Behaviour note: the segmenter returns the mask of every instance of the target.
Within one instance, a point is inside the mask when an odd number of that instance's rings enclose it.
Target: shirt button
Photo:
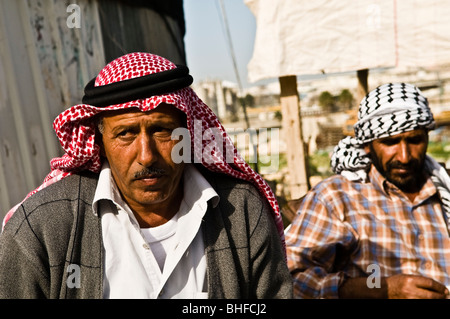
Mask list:
[[[418,237],[419,240],[423,240],[424,239],[424,235],[423,234],[419,234]]]
[[[144,243],[143,246],[144,249],[149,250],[150,248],[148,244]]]
[[[430,269],[432,266],[431,262],[426,262],[424,266],[425,266],[426,269]]]

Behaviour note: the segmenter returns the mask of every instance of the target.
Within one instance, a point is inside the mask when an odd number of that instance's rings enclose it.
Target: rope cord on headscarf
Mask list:
[[[177,65],[175,69],[171,69],[161,72],[124,80],[100,86],[95,86],[96,77],[94,78],[85,86],[85,94],[82,100],[84,104],[94,105],[98,107],[104,107],[110,105],[118,104],[134,100],[146,98],[152,96],[173,92],[186,87],[192,84],[193,78],[189,73],[189,69],[185,66],[181,65]]]

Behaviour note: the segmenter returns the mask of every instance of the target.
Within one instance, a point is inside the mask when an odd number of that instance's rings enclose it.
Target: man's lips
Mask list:
[[[148,175],[143,175],[135,178],[135,180],[150,179],[154,179],[159,178],[163,176],[163,174],[150,174]]]
[[[413,171],[409,168],[392,168],[391,171],[393,171],[403,174],[405,174],[409,172],[411,172]]]
[[[414,168],[410,167],[392,167],[394,168],[390,168],[390,173],[391,175],[395,175],[401,177],[407,177],[408,175],[412,175],[416,174]]]
[[[157,184],[164,176],[165,175],[159,174],[153,174],[149,175],[145,175],[134,179],[134,181],[145,186],[153,186]]]

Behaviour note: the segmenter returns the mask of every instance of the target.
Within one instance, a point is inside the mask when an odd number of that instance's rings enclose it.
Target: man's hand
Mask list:
[[[414,275],[399,274],[386,278],[387,290],[388,298],[391,299],[445,299],[449,294],[448,289],[442,284],[430,278]]]
[[[380,281],[381,283],[380,288],[369,288],[367,285],[366,278],[347,278],[339,288],[339,298],[366,298],[389,299],[442,299],[449,298],[449,291],[444,285],[432,279],[426,277],[415,275],[400,274],[389,277],[382,277]]]

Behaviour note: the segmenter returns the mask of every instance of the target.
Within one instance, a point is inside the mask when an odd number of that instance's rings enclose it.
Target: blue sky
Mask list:
[[[184,10],[186,26],[185,47],[187,58],[187,63],[195,82],[197,82],[207,79],[219,79],[231,81],[237,83],[237,81],[233,67],[232,60],[226,36],[225,26],[222,19],[220,0],[184,0]],[[249,9],[244,3],[244,0],[223,0],[227,16],[238,68],[242,84],[244,88],[251,86],[247,81],[247,65],[252,56],[256,27],[256,22],[255,18]]]

